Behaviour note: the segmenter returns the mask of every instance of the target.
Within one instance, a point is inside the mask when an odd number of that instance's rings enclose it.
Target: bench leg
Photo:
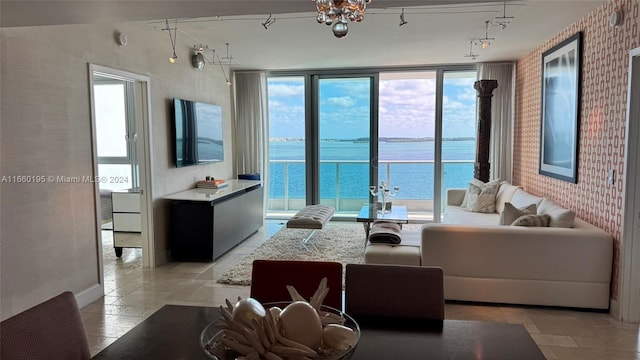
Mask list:
[[[317,230],[313,228],[307,236],[302,239],[301,243],[303,247],[307,250],[310,250],[307,245],[312,246],[315,248],[315,246],[312,242],[311,244],[310,241],[315,234]]]
[[[316,232],[315,228],[314,230],[311,231],[306,237],[302,239],[302,243],[306,245],[315,234]]]

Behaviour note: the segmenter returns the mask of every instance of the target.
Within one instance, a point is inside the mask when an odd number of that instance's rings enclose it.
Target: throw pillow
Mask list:
[[[571,228],[574,226],[575,218],[575,214],[573,211],[563,208],[556,204],[552,201],[545,198],[540,204],[537,210],[539,214],[546,214],[550,216],[551,220],[549,226],[552,227],[556,227]]]
[[[464,209],[467,209],[469,197],[469,192],[467,188],[467,191],[466,191],[461,204],[460,206]]]
[[[526,207],[521,208],[517,208],[509,202],[504,202],[504,209],[501,214],[499,224],[502,225],[510,225],[518,218],[524,215],[536,215],[536,204],[532,204]]]
[[[541,227],[548,227],[550,222],[550,216],[545,214],[540,215],[524,215],[517,218],[511,225],[516,226]]]
[[[467,200],[467,210],[475,212],[488,213],[495,213],[495,200],[498,190],[500,182],[499,179],[485,183],[477,179],[473,179],[469,185],[466,196]]]
[[[496,196],[496,212],[501,213],[504,211],[504,205],[506,202],[510,202],[516,190],[521,189],[521,187],[513,185],[505,181],[500,183],[498,192]]]
[[[469,191],[466,191],[461,204],[460,207],[465,208],[463,209],[468,209],[469,196]],[[474,184],[479,187],[481,187],[485,185],[486,184],[485,183],[475,178],[474,178],[470,181],[469,185]],[[497,183],[499,189],[501,180],[497,179],[486,183],[487,184],[492,184]]]

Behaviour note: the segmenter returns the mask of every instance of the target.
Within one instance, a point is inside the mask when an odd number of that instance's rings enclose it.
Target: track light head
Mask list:
[[[262,24],[262,26],[266,29],[264,30],[268,30],[271,25],[276,22],[276,19],[271,17],[273,16],[270,13],[269,16]]]
[[[402,11],[400,15],[400,21],[399,25],[400,27],[408,23],[405,19],[404,7],[403,9],[402,7]]]

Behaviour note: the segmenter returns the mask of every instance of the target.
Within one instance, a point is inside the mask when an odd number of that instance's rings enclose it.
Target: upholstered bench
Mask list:
[[[324,225],[329,221],[335,212],[333,207],[322,205],[308,205],[296,213],[291,219],[287,221],[286,228],[308,229],[312,230],[302,241],[303,244],[307,244],[310,238],[315,234],[315,230],[322,229]]]
[[[420,251],[421,231],[402,231],[401,236],[402,238],[400,244],[368,243],[365,249],[364,260],[366,264],[386,264],[409,265],[421,266],[421,255]]]
[[[325,223],[329,221],[336,210],[332,207],[321,205],[308,205],[299,211],[287,222],[286,227],[289,228],[318,229],[322,229]]]

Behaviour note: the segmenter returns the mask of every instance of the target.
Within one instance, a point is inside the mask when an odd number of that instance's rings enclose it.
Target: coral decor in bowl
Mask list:
[[[227,308],[221,307],[222,318],[209,324],[201,333],[200,346],[208,357],[215,360],[256,359],[283,359],[307,357],[319,360],[343,360],[350,359],[355,351],[360,337],[360,329],[356,321],[349,315],[332,307],[316,304],[315,308],[305,301],[295,301],[259,304],[256,300],[249,298],[232,305],[227,302]],[[314,327],[319,327],[317,335]],[[243,341],[236,341],[239,336]],[[257,307],[257,312],[251,309]],[[248,352],[254,352],[249,357]]]

